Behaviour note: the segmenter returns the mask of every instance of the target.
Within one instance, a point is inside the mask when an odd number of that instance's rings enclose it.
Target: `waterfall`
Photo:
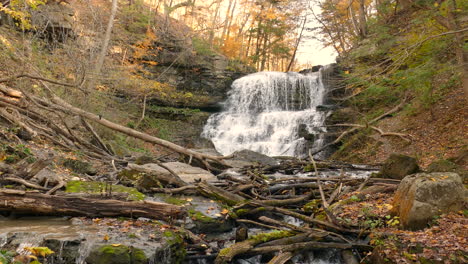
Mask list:
[[[237,150],[248,149],[271,156],[285,155],[290,156],[304,156],[309,148],[317,148],[323,144],[323,137],[318,134],[325,132],[323,125],[325,120],[326,112],[316,110],[317,106],[322,104],[326,93],[322,77],[327,69],[323,68],[318,72],[303,74],[291,72],[286,73],[280,72],[260,72],[248,75],[234,81],[227,99],[223,104],[225,111],[212,115],[207,121],[202,136],[212,140],[217,150],[224,155],[228,155]]]

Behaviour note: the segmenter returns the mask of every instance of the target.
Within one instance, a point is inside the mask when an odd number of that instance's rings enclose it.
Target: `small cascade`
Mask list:
[[[322,80],[327,68],[325,67],[318,72],[303,74],[291,72],[286,73],[280,72],[261,72],[248,75],[234,81],[232,88],[228,95],[228,99],[224,103],[225,111],[211,116],[204,128],[202,136],[212,140],[217,150],[224,155],[228,155],[237,150],[248,149],[271,156],[285,155],[290,156],[304,156],[310,148],[319,148],[323,143],[323,138],[319,135],[325,131],[323,126],[327,112],[316,111],[316,107],[323,103],[326,92],[325,86]]]

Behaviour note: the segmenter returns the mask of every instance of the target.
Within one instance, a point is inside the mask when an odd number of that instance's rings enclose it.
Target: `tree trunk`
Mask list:
[[[175,205],[145,201],[133,202],[105,199],[97,199],[78,197],[59,196],[43,194],[36,192],[28,192],[16,190],[0,189],[0,212],[14,212],[22,214],[32,214],[70,216],[103,217],[113,217],[117,216],[132,217],[142,217],[167,220],[182,217],[186,214],[181,207]]]
[[[365,38],[367,35],[367,24],[365,6],[365,0],[359,0],[359,13],[358,11],[359,17],[359,31],[361,38]]]
[[[213,48],[214,44],[215,30],[216,22],[218,18],[219,8],[220,10],[220,5],[222,0],[217,0],[217,3],[215,11],[213,15],[213,18],[211,22],[211,27],[209,39],[210,47]]]
[[[231,20],[230,16],[230,12],[233,1],[234,0],[229,0],[229,2],[227,10],[225,15],[225,19],[222,34],[220,40],[220,46],[222,46],[224,45],[225,37],[227,32],[228,26],[230,22],[229,21]]]
[[[113,0],[112,3],[111,13],[109,19],[102,45],[101,50],[96,63],[94,73],[96,77],[100,74],[103,64],[107,51],[111,36],[111,34],[117,9],[118,2],[117,0]]]
[[[305,17],[303,22],[301,30],[297,40],[296,43],[293,54],[286,70],[286,72],[290,71],[291,68],[294,62],[296,56],[297,50],[300,44],[302,36],[303,36],[303,31],[304,31],[307,19],[307,17]]]

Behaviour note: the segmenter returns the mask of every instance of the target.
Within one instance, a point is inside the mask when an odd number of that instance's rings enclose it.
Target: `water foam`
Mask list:
[[[228,95],[228,99],[224,103],[225,111],[212,115],[205,126],[202,135],[212,141],[219,152],[226,155],[238,150],[247,149],[255,151],[271,156],[285,155],[290,156],[301,156],[306,154],[308,148],[317,148],[322,142],[318,136],[312,146],[303,138],[299,135],[300,125],[304,124],[308,132],[316,135],[324,132],[323,124],[325,119],[325,112],[316,111],[316,106],[322,104],[325,93],[325,89],[322,79],[322,71],[305,75],[297,73],[267,72],[254,73],[238,79],[232,84],[232,88]]]

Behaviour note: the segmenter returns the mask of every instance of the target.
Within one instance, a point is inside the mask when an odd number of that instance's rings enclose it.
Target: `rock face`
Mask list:
[[[51,41],[55,41],[62,42],[69,38],[74,37],[74,33],[73,28],[75,11],[67,4],[51,3],[46,4],[38,6],[38,8],[32,12],[32,24],[37,28],[37,32],[43,37]]]
[[[430,221],[436,216],[445,213],[462,209],[466,198],[466,190],[462,183],[460,176],[455,173],[445,172],[447,173],[420,173],[411,175],[406,177],[402,180],[394,197],[392,213],[400,217],[400,221],[404,228],[414,230],[425,228]]]
[[[400,154],[391,154],[389,158],[385,162],[381,170],[381,174],[383,177],[402,180],[406,176],[415,173],[419,171],[419,167],[415,158],[414,158]]]

